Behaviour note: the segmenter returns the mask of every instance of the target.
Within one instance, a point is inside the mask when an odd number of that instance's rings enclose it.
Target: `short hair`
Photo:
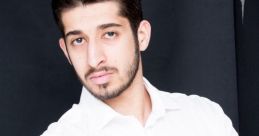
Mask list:
[[[119,14],[124,17],[128,19],[132,30],[134,34],[135,37],[140,23],[143,19],[143,15],[142,11],[141,0],[52,0],[52,9],[54,17],[55,20],[58,26],[61,31],[63,36],[64,36],[64,26],[61,19],[61,15],[64,10],[68,10],[72,8],[74,8],[80,5],[80,4],[84,5],[102,2],[111,1],[118,2],[120,7],[119,6],[120,9]]]

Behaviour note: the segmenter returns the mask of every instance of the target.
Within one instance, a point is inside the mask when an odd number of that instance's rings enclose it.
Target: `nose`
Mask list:
[[[105,62],[105,56],[102,48],[101,45],[97,44],[99,43],[95,41],[91,41],[93,42],[89,42],[87,51],[88,61],[89,66],[93,67],[94,68],[98,68],[98,66]]]

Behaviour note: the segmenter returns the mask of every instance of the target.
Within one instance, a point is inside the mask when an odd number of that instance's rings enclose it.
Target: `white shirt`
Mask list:
[[[238,136],[232,125],[231,121],[224,113],[220,106],[206,98],[195,95],[188,96],[180,93],[169,93],[160,91],[154,87],[145,79],[145,86],[151,98],[152,106],[152,110],[144,127],[137,119],[132,116],[124,116],[115,111],[107,105],[93,96],[84,88],[83,88],[79,104],[74,104],[72,108],[61,117],[58,122],[52,123],[42,135],[43,136]]]

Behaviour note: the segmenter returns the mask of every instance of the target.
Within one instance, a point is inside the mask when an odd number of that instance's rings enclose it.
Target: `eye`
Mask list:
[[[117,33],[112,31],[110,32],[106,32],[104,36],[104,38],[109,39],[115,38],[117,35]]]
[[[77,46],[84,44],[84,42],[85,42],[83,38],[78,38],[72,41],[72,45]]]

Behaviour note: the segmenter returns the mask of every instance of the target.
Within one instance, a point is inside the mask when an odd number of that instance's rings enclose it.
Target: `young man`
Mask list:
[[[74,68],[83,86],[80,103],[75,105],[60,118],[58,122],[51,124],[42,136],[238,136],[230,120],[216,103],[212,102],[208,99],[197,96],[187,96],[183,94],[162,92],[151,85],[143,76],[142,65],[140,51],[144,51],[147,47],[149,43],[151,32],[151,27],[148,21],[143,20],[141,5],[139,0],[53,0],[52,5],[55,18],[62,32],[63,36],[59,41],[60,46],[69,62]]]

